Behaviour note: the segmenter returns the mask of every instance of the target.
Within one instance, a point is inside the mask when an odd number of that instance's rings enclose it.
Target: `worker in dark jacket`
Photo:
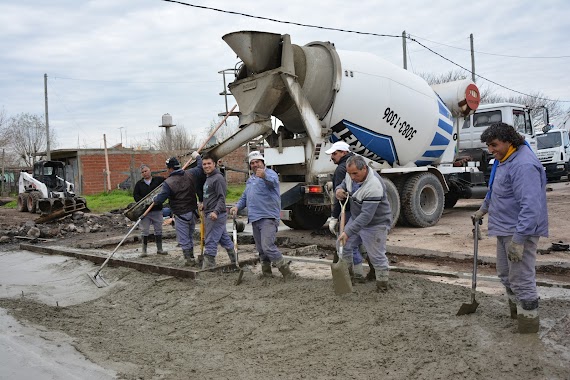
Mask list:
[[[198,207],[197,196],[202,203],[203,199],[203,178],[205,178],[202,167],[202,160],[198,152],[193,152],[192,156],[196,161],[196,167],[186,170],[182,170],[179,162],[176,157],[169,158],[166,162],[167,170],[169,175],[163,183],[162,190],[153,200],[155,204],[162,204],[168,199],[175,222],[175,227],[178,243],[182,248],[184,257],[186,261],[184,264],[188,266],[196,264],[193,248],[194,246],[193,239]]]
[[[156,204],[146,216],[141,220],[140,224],[142,232],[142,253],[139,257],[146,257],[147,255],[148,238],[151,224],[153,227],[157,249],[157,254],[165,255],[168,253],[162,249],[162,221],[163,223],[162,208],[163,208],[161,204]],[[135,201],[138,202],[163,183],[164,178],[159,176],[152,176],[150,167],[144,164],[140,167],[142,178],[135,185],[133,195]]]

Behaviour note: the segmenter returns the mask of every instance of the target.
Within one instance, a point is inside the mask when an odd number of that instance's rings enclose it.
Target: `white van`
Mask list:
[[[564,129],[556,129],[547,129],[545,133],[537,134],[536,138],[537,142],[537,155],[545,169],[548,180],[559,180],[563,176],[567,176],[567,180],[569,180],[568,175],[570,171],[570,140],[568,130]]]

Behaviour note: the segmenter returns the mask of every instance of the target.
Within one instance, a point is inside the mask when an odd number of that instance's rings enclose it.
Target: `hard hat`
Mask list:
[[[252,151],[248,156],[248,161],[251,165],[252,160],[261,160],[265,162],[263,155],[258,151]]]
[[[350,147],[346,142],[342,141],[338,141],[334,143],[331,148],[325,151],[325,153],[330,155],[336,151],[345,151],[350,152]]]

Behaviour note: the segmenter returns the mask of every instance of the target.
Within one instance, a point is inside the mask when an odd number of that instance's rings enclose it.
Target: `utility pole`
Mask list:
[[[122,129],[124,129],[124,127],[120,127],[118,128],[120,131],[120,137],[121,147],[123,143],[122,134]]]
[[[51,160],[50,143],[49,123],[48,110],[48,105],[47,84],[47,73],[45,73],[44,76],[44,83],[45,105],[45,116],[46,134],[46,138],[47,148],[46,146],[47,160]]]
[[[474,48],[473,34],[471,32],[470,37],[470,41],[471,59],[471,63],[472,69],[471,67],[472,74],[472,78],[473,82],[476,82],[475,67]]]
[[[407,55],[406,38],[406,34],[405,29],[402,33],[403,54],[403,68],[407,70]]]
[[[107,148],[106,136],[104,133],[104,152],[105,156],[106,170],[107,188],[107,192],[110,192],[111,190],[111,183],[109,166],[109,162]]]
[[[5,151],[6,150],[2,149],[2,169],[1,188],[1,195],[4,196],[5,194],[5,155]]]

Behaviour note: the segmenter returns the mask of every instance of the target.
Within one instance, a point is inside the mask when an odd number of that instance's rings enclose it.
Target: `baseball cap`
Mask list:
[[[338,141],[334,143],[331,148],[325,151],[325,153],[330,155],[336,151],[346,151],[350,152],[350,148],[348,144],[346,142],[342,141]]]
[[[258,151],[252,151],[248,156],[248,163],[251,163],[251,161],[256,160],[261,160],[265,162],[263,155]]]
[[[167,168],[178,169],[180,169],[180,164],[177,158],[176,157],[172,157],[166,160],[166,164]]]

